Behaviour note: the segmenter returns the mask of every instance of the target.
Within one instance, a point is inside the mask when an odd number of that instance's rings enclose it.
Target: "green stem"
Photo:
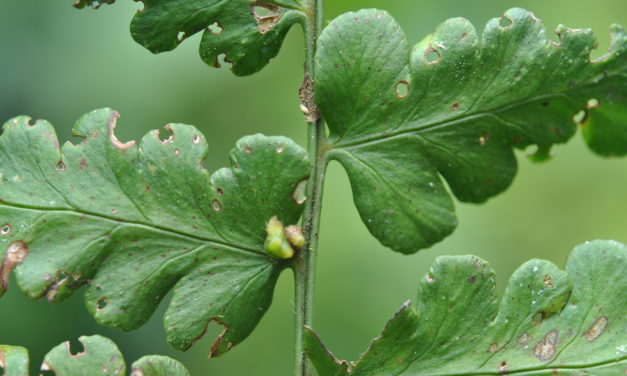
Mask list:
[[[308,123],[308,151],[312,165],[312,169],[306,191],[307,202],[305,206],[302,224],[306,241],[305,245],[294,260],[293,266],[295,286],[295,376],[311,376],[311,367],[304,352],[304,326],[312,326],[316,258],[318,246],[318,236],[321,212],[323,188],[327,160],[325,148],[326,142],[324,123],[321,118],[313,123]],[[306,5],[307,21],[305,26],[306,48],[305,80],[315,78],[314,59],[316,48],[316,43],[321,31],[323,15],[323,0],[308,0]]]

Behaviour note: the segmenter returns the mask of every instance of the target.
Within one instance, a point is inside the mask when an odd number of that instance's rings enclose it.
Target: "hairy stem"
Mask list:
[[[304,325],[311,326],[313,315],[313,301],[316,261],[324,179],[327,161],[325,148],[326,138],[323,120],[315,115],[315,121],[308,123],[308,150],[312,166],[310,177],[306,190],[307,201],[304,209],[303,226],[306,241],[305,245],[295,259],[293,265],[295,284],[295,376],[311,376],[311,367],[304,352]],[[314,58],[316,49],[316,43],[322,27],[323,9],[323,0],[307,0],[307,22],[305,26],[306,46],[305,82],[302,87],[307,87],[307,80],[313,80],[315,76]],[[310,102],[314,102],[313,90],[308,93],[304,93],[305,96],[309,95]],[[317,111],[314,103],[310,110]]]

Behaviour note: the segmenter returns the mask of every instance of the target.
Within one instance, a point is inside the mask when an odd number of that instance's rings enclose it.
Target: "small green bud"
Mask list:
[[[292,258],[294,254],[294,250],[289,243],[282,223],[275,215],[266,223],[266,228],[267,236],[264,245],[264,249],[269,256],[274,258],[283,260]]]
[[[295,225],[289,225],[285,230],[285,232],[287,239],[292,246],[299,248],[303,247],[305,243],[305,238],[303,234],[302,228]]]

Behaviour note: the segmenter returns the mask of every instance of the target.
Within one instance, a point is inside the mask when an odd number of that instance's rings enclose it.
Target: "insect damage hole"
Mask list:
[[[507,372],[508,366],[507,361],[502,361],[499,367],[499,372],[502,373],[502,374]]]
[[[175,137],[175,134],[170,124],[163,127],[167,131],[162,134],[162,130],[158,129],[153,130],[153,133],[159,142],[164,145],[169,143],[173,141]]]
[[[402,99],[406,98],[409,94],[410,89],[410,85],[408,81],[404,80],[400,80],[395,86],[394,90],[397,97],[397,98]]]
[[[107,297],[102,297],[97,301],[96,306],[97,310],[101,310],[105,308],[108,304],[108,300]]]
[[[233,62],[227,58],[226,54],[222,53],[217,56],[212,64],[212,66],[216,68],[220,68],[223,65],[225,65],[232,68]]]
[[[217,212],[223,211],[222,210],[222,205],[220,201],[216,199],[214,199],[211,204],[212,209]]]
[[[51,369],[49,365],[47,363],[43,363],[41,369],[40,375],[43,376],[56,376],[56,375],[55,371]],[[43,367],[48,367],[46,368]]]
[[[261,1],[254,1],[251,9],[252,13],[256,20],[258,25],[258,29],[261,34],[264,34],[268,32],[276,25],[279,20],[280,9],[278,6]]]
[[[60,172],[61,172],[65,171],[66,167],[64,162],[63,161],[59,161],[56,166],[56,170]]]
[[[424,51],[424,59],[427,64],[432,65],[438,64],[441,60],[441,56],[440,52],[436,49],[432,47],[430,47],[425,50]]]
[[[512,19],[510,18],[506,15],[505,15],[499,18],[499,26],[504,29],[506,29],[510,28],[513,23]]]
[[[579,111],[573,116],[573,121],[577,124],[581,125],[585,123],[586,121],[588,116],[588,112],[584,109],[583,109]]]
[[[207,30],[212,33],[217,35],[218,34],[222,33],[224,29],[220,23],[216,21],[217,22],[215,22],[207,27]]]
[[[4,224],[0,230],[0,235],[6,235],[10,233],[12,229],[12,226],[9,224]]]
[[[600,105],[600,103],[598,99],[594,98],[591,98],[587,101],[586,106],[586,107],[588,110],[598,108]]]
[[[86,354],[85,349],[83,343],[79,340],[73,339],[75,340],[66,341],[64,344],[66,348],[70,354],[73,358],[76,358]]]

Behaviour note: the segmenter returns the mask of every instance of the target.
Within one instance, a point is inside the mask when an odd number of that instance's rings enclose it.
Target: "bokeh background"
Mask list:
[[[235,77],[226,69],[207,68],[197,56],[198,36],[189,39],[173,52],[154,56],[132,41],[127,27],[139,3],[124,1],[97,10],[71,8],[71,1],[1,0],[0,5],[0,123],[22,113],[54,123],[62,140],[69,139],[71,126],[80,115],[96,108],[111,107],[122,113],[117,132],[121,140],[141,137],[147,131],[174,121],[197,125],[206,135],[212,149],[208,167],[212,169],[227,165],[227,153],[239,137],[256,132],[288,135],[304,146],[306,132],[296,95],[302,78],[303,50],[302,31],[293,27],[279,56],[259,74],[244,78]],[[352,203],[350,186],[343,170],[335,163],[330,164],[325,193],[315,307],[315,328],[339,358],[354,360],[402,303],[415,297],[416,285],[438,255],[474,253],[489,261],[497,272],[499,292],[514,269],[529,258],[545,258],[563,266],[571,247],[590,239],[609,238],[627,242],[627,159],[603,159],[588,152],[578,134],[568,145],[554,147],[555,158],[547,164],[533,165],[519,152],[520,171],[511,189],[481,206],[457,204],[460,224],[456,232],[440,244],[411,256],[399,255],[385,248],[369,235]],[[31,351],[33,375],[50,347],[85,334],[102,334],[116,340],[129,363],[143,355],[154,353],[171,355],[184,362],[194,376],[291,375],[293,319],[292,275],[287,270],[280,278],[271,308],[250,338],[219,359],[206,359],[213,337],[220,329],[211,326],[207,336],[186,353],[177,353],[166,344],[161,318],[168,298],[146,326],[129,334],[98,326],[87,313],[80,293],[59,306],[26,299],[14,285],[0,301],[0,343],[27,346]],[[329,20],[346,11],[373,6],[388,10],[401,24],[412,42],[418,42],[448,17],[465,16],[481,30],[489,18],[498,17],[509,7],[520,6],[532,10],[551,31],[561,22],[572,28],[591,27],[599,36],[598,57],[609,47],[608,25],[614,22],[627,26],[627,1],[623,0],[480,0],[327,0],[325,19]]]

